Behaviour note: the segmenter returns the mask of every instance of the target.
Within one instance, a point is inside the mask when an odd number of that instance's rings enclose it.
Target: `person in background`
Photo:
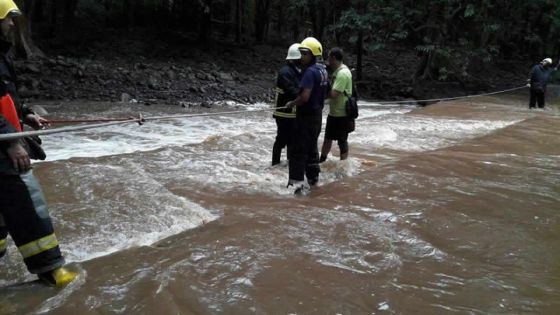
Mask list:
[[[321,152],[320,162],[324,162],[330,152],[333,140],[337,140],[340,151],[340,159],[345,160],[348,156],[349,147],[347,142],[348,136],[348,120],[346,110],[346,101],[352,94],[352,75],[350,69],[343,63],[344,53],[342,49],[338,48],[334,48],[329,51],[327,62],[333,72],[332,79],[332,88],[329,94],[329,113],[327,120],[324,140]]]
[[[537,103],[539,108],[545,108],[545,101],[546,87],[552,73],[557,70],[560,63],[554,67],[552,67],[552,59],[548,58],[545,58],[538,64],[533,67],[530,72],[527,80],[530,87],[530,97],[529,108],[531,109],[536,108]]]
[[[294,194],[305,194],[309,188],[305,183],[304,179],[307,177],[307,184],[312,187],[318,183],[320,170],[319,163],[319,154],[317,144],[318,137],[321,131],[322,119],[322,111],[324,106],[324,102],[330,88],[329,77],[325,65],[318,61],[322,61],[323,48],[320,42],[316,39],[312,37],[308,37],[301,42],[300,51],[302,55],[301,59],[302,65],[305,69],[299,86],[301,90],[297,98],[286,105],[290,108],[296,107],[296,134],[294,142],[292,158],[289,161],[289,178],[288,187],[295,186]]]
[[[301,71],[299,67],[301,56],[299,49],[300,45],[298,42],[289,47],[286,59],[286,63],[280,70],[277,77],[276,86],[276,100],[275,104],[276,108],[285,107],[288,102],[296,99],[299,93],[299,83],[301,76]],[[292,153],[292,144],[294,136],[296,114],[293,108],[276,109],[272,116],[276,119],[277,133],[273,147],[272,156],[272,166],[276,165],[280,163],[282,149],[287,146],[287,156],[289,161]]]
[[[10,235],[23,258],[28,270],[50,285],[57,286],[64,286],[73,280],[77,274],[64,268],[65,261],[61,253],[44,197],[39,183],[32,173],[29,152],[29,148],[23,140],[0,141],[0,257],[5,255],[7,248],[7,236]],[[0,0],[0,26],[1,30],[0,41],[0,134],[22,132],[22,122],[36,129],[40,129],[48,122],[23,105],[22,106],[17,94],[15,70],[9,54],[11,46],[10,38],[14,28],[13,18],[22,14],[13,0]]]

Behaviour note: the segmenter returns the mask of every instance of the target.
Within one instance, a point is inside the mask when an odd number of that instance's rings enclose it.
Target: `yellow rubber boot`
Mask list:
[[[63,267],[61,267],[46,273],[40,274],[39,278],[44,281],[48,284],[52,286],[59,287],[63,287],[67,285],[75,279],[78,275],[77,273],[69,270]]]

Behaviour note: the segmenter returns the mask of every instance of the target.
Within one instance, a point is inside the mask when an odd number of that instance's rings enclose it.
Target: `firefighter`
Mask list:
[[[280,108],[286,106],[287,102],[294,100],[299,95],[299,83],[301,76],[300,64],[301,54],[299,50],[300,44],[296,43],[289,47],[286,59],[286,63],[280,70],[277,77],[276,86],[276,98],[275,107],[281,109],[276,109],[272,116],[276,119],[277,133],[272,152],[272,166],[276,165],[280,163],[282,149],[287,146],[287,152],[288,160],[290,159],[295,127],[295,121],[296,115],[293,108]]]
[[[74,280],[77,274],[64,268],[65,261],[61,253],[44,197],[39,183],[32,173],[30,159],[30,146],[23,140],[0,141],[0,257],[5,255],[7,248],[7,239],[8,233],[17,247],[30,273],[37,274],[40,279],[53,286],[63,286]],[[35,129],[40,129],[48,122],[28,108],[22,105],[17,94],[16,79],[13,62],[8,54],[12,45],[10,40],[14,27],[13,18],[21,15],[20,10],[12,0],[0,0],[0,97],[0,134],[22,132],[22,123],[30,126]]]
[[[327,97],[330,86],[329,77],[325,65],[322,63],[323,59],[323,49],[321,43],[316,39],[312,37],[308,37],[301,42],[300,51],[302,55],[301,60],[302,65],[305,69],[300,84],[300,95],[294,100],[287,103],[288,108],[296,107],[296,135],[293,150],[293,157],[289,162],[289,179],[288,186],[294,186],[294,193],[298,195],[301,194],[306,194],[307,190],[318,183],[320,170],[319,163],[319,154],[317,144],[318,138],[321,131],[322,121],[322,112],[324,105],[325,98]],[[307,184],[304,180],[306,176]]]

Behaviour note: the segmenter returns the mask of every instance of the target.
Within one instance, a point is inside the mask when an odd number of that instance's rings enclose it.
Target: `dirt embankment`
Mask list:
[[[38,41],[48,57],[37,60],[16,62],[20,83],[20,94],[25,99],[56,100],[77,100],[176,104],[186,106],[211,106],[213,101],[231,100],[243,103],[270,102],[274,99],[273,89],[277,72],[284,62],[286,47],[268,46],[240,47],[216,44],[203,46],[194,45],[188,38],[166,38],[114,34],[96,42],[72,41],[56,44]],[[486,66],[474,70],[468,80],[460,82],[444,82],[429,80],[411,82],[419,57],[414,51],[404,49],[395,49],[366,56],[364,63],[364,78],[358,85],[362,99],[381,100],[418,99],[462,95],[518,86],[524,82],[526,65],[513,62]],[[351,67],[355,67],[355,56],[348,56],[346,63]]]
[[[218,100],[232,100],[243,103],[252,103],[260,101],[269,101],[273,99],[272,89],[276,68],[280,63],[268,64],[264,55],[281,60],[280,54],[276,56],[272,48],[263,47],[259,50],[262,55],[250,50],[235,49],[223,51],[219,56],[208,54],[199,49],[192,49],[183,56],[179,54],[172,56],[142,56],[131,51],[121,55],[117,49],[114,55],[73,56],[57,55],[38,60],[16,62],[20,84],[20,93],[23,98],[54,100],[78,100],[136,102],[148,104],[163,103],[171,104],[206,105]]]

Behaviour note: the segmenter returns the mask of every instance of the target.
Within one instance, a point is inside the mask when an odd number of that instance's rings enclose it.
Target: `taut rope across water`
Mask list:
[[[254,110],[227,111],[223,112],[170,115],[164,116],[142,117],[141,115],[137,118],[100,119],[82,120],[76,120],[54,121],[58,123],[63,122],[102,122],[102,123],[73,126],[69,126],[53,129],[20,132],[0,135],[0,141],[14,140],[32,136],[38,136],[77,131],[130,123],[135,123],[142,124],[148,121],[164,120],[180,118],[218,116],[242,114],[254,112],[273,111],[278,109],[282,109],[287,107],[270,108]],[[522,86],[514,88],[481,94],[444,98],[420,100],[415,100],[412,102],[440,102],[479,97],[505,93],[526,88],[526,86]],[[413,101],[382,101],[373,103],[377,104],[396,104],[409,103]]]

